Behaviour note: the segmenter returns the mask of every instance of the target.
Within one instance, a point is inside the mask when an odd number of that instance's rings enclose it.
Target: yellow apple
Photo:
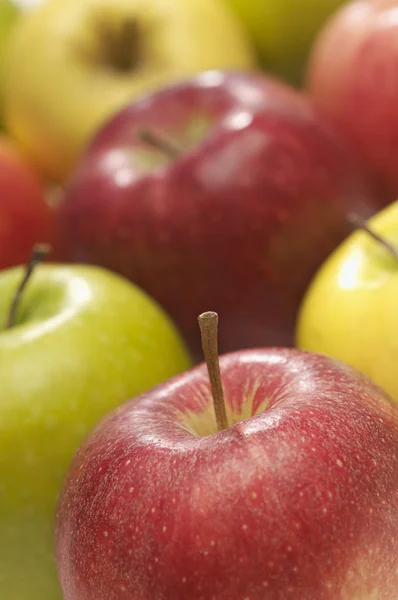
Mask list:
[[[111,115],[133,99],[157,87],[200,71],[211,69],[251,69],[254,65],[253,53],[242,26],[228,8],[219,0],[47,0],[23,15],[16,27],[5,58],[4,99],[6,127],[30,156],[51,178],[60,181],[67,177],[80,152],[97,127]]]
[[[394,254],[394,247],[398,248],[398,202],[394,202],[375,216],[368,222],[369,228],[392,246],[391,251],[364,230],[359,230],[350,235],[329,258],[317,273],[306,294],[300,310],[297,326],[297,346],[302,349],[320,352],[344,361],[368,375],[398,401],[398,254]]]

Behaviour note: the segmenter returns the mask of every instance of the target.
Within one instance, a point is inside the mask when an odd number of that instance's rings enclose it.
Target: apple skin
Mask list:
[[[296,313],[303,294],[316,269],[351,230],[346,221],[347,212],[358,212],[367,218],[383,206],[382,199],[374,195],[363,174],[341,139],[317,113],[307,98],[280,82],[260,76],[235,73],[207,72],[176,85],[169,86],[126,107],[100,129],[81,158],[65,190],[64,201],[60,208],[61,237],[67,258],[72,261],[100,264],[127,277],[148,291],[172,316],[187,340],[194,355],[201,358],[200,336],[196,324],[197,315],[210,307],[223,316],[219,333],[220,352],[267,345],[293,346]],[[136,131],[143,126],[165,133],[184,149],[180,157],[171,161],[142,144]]]
[[[9,36],[11,35],[13,28],[19,17],[20,9],[14,1],[10,0],[0,0],[0,127],[2,127],[3,115],[2,99],[3,87],[3,60],[4,52],[8,42]]]
[[[398,196],[398,171],[396,158],[398,150],[398,117],[396,109],[398,101],[398,78],[395,73],[398,59],[398,23],[397,18],[398,0],[380,0],[371,2],[359,0],[342,7],[320,33],[314,46],[308,68],[307,87],[316,104],[339,125],[378,182],[382,194],[393,202]]]
[[[224,0],[225,4],[232,8],[248,31],[258,55],[259,62],[267,72],[273,73],[295,85],[302,84],[306,62],[310,53],[311,47],[318,31],[333,11],[343,4],[345,0],[244,0]]]
[[[4,104],[6,128],[18,141],[26,152],[51,179],[63,182],[67,177],[79,154],[101,123],[132,99],[167,82],[210,68],[252,69],[255,64],[252,49],[243,29],[233,14],[218,0],[151,0],[149,11],[147,0],[93,0],[86,2],[79,0],[50,0],[25,13],[16,26],[5,56],[4,85]],[[115,48],[123,25],[129,22],[137,22],[139,29],[137,64],[129,69],[115,67],[113,59],[108,62],[101,58],[98,48]],[[107,23],[111,34],[115,39],[107,43],[107,33],[101,33],[102,23]],[[134,55],[133,47],[129,55]]]
[[[55,540],[58,571],[65,600],[209,600],[265,600],[349,600],[364,599],[391,600],[396,597],[398,537],[398,409],[389,397],[360,373],[325,356],[281,348],[242,351],[221,356],[220,365],[230,426],[217,434],[206,368],[200,365],[110,412],[85,439],[72,461],[60,498],[55,521]]]
[[[315,276],[303,300],[297,323],[296,343],[300,348],[321,352],[345,361],[365,373],[384,389],[398,402],[398,384],[396,372],[397,358],[396,349],[398,320],[395,300],[398,294],[398,275],[397,271],[398,259],[390,255],[385,248],[363,231],[359,231],[352,234],[328,259]],[[369,221],[369,226],[398,249],[398,202],[394,202]]]
[[[47,199],[47,187],[45,183],[26,158],[9,138],[0,134],[0,269],[3,269],[25,263],[29,256],[33,245],[37,242],[45,242],[51,244],[54,250],[53,256],[61,257],[58,235],[58,216],[57,207],[51,206]]]
[[[120,277],[95,267],[46,264],[38,267],[23,295],[15,327],[3,330],[12,297],[22,276],[21,267],[0,273],[0,531],[0,597],[9,600],[62,600],[56,573],[53,546],[53,522],[58,494],[73,454],[84,436],[107,411],[129,398],[186,369],[191,364],[181,338],[165,313],[145,294]]]

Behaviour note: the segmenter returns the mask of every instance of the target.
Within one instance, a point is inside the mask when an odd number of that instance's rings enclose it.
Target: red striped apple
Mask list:
[[[250,347],[293,344],[296,313],[305,289],[320,264],[351,230],[345,219],[347,212],[356,212],[365,217],[377,212],[382,203],[371,191],[362,173],[340,138],[317,113],[308,99],[288,86],[263,76],[207,72],[180,84],[167,87],[132,104],[112,118],[98,133],[83,156],[67,188],[61,212],[62,237],[70,260],[98,264],[120,273],[139,285],[167,309],[187,339],[195,356],[200,357],[200,340],[196,326],[196,316],[211,306],[224,317],[220,327],[220,352]]]
[[[55,533],[58,573],[65,600],[368,600],[395,600],[398,584],[398,409],[384,392],[357,371],[325,356],[287,348],[247,350],[220,356],[221,381],[218,377],[213,344],[207,348],[211,388],[204,364],[170,380],[112,412],[99,423],[78,450],[69,471],[58,506]]]
[[[377,180],[381,191],[390,200],[396,200],[398,196],[398,80],[398,0],[358,0],[350,3],[340,9],[321,32],[313,50],[308,71],[308,89],[317,104],[338,123]]]

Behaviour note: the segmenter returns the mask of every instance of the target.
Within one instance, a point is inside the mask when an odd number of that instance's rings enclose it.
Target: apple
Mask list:
[[[377,181],[382,194],[393,202],[398,196],[398,166],[397,161],[398,117],[396,109],[398,101],[398,77],[396,69],[398,58],[398,22],[397,17],[398,1],[392,0],[358,0],[343,7],[321,32],[313,50],[308,68],[307,87],[318,106],[329,115],[343,130]]]
[[[304,298],[297,323],[297,344],[300,348],[321,352],[349,363],[369,376],[398,402],[398,383],[396,373],[396,348],[398,323],[396,307],[396,299],[398,292],[398,251],[393,249],[398,247],[398,202],[394,202],[370,220],[367,231],[359,230],[352,234],[329,258],[317,273]],[[375,233],[380,239],[374,239]]]
[[[16,2],[12,0],[1,0],[0,3],[0,65],[2,65],[3,56],[4,48],[7,43],[8,38],[18,18],[19,14],[19,8]]]
[[[32,10],[41,3],[48,0],[13,0],[14,4],[24,10]]]
[[[381,200],[373,192],[342,139],[316,111],[308,99],[288,86],[265,76],[211,71],[166,87],[131,104],[111,118],[97,133],[80,159],[68,183],[60,209],[60,234],[68,260],[102,265],[127,277],[148,291],[171,315],[183,333],[196,357],[202,356],[195,316],[210,306],[224,316],[220,328],[220,352],[265,345],[293,345],[296,313],[303,294],[313,274],[326,257],[351,230],[345,215],[354,210],[367,218],[382,207]]]
[[[19,265],[25,261],[34,243],[39,241],[48,242],[54,247],[54,256],[60,257],[60,252],[58,236],[58,208],[49,202],[47,185],[17,147],[12,140],[3,135],[0,138],[0,270],[9,267]]]
[[[3,68],[3,61],[4,49],[7,45],[8,39],[17,20],[19,15],[19,9],[16,3],[11,0],[0,0],[0,126],[2,123],[2,111],[1,100],[3,81],[3,76],[2,72]]]
[[[330,14],[343,4],[345,0],[224,0],[225,4],[232,8],[249,33],[263,68],[295,84],[302,84],[306,62],[310,53],[311,47],[318,31],[326,21]]]
[[[11,307],[23,273],[22,266],[0,272],[0,591],[3,600],[62,600],[57,578],[53,548],[53,522],[57,497],[73,454],[84,436],[102,415],[125,400],[186,369],[191,364],[180,336],[164,311],[145,294],[122,278],[97,267],[45,264],[37,266],[26,286],[10,324]]]
[[[254,64],[252,49],[240,24],[219,0],[151,0],[149,9],[147,0],[93,0],[86,2],[79,0],[50,0],[27,12],[20,20],[15,30],[6,55],[4,99],[6,127],[50,178],[63,182],[89,138],[103,121],[134,98],[165,83],[210,68],[252,68]]]
[[[266,600],[351,600],[362,599],[393,600],[398,588],[398,408],[384,392],[356,370],[327,357],[291,349],[267,348],[234,352],[220,357],[219,371],[222,381],[208,359],[212,387],[226,408],[227,424],[217,423],[212,406],[212,394],[204,365],[197,366],[108,413],[86,437],[70,465],[57,508],[55,526],[56,559],[64,600]],[[208,343],[209,356],[214,356],[214,343]]]

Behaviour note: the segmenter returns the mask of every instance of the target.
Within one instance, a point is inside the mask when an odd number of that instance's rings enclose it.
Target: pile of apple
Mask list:
[[[398,0],[0,0],[0,497],[0,598],[6,600],[398,600],[398,327]]]

